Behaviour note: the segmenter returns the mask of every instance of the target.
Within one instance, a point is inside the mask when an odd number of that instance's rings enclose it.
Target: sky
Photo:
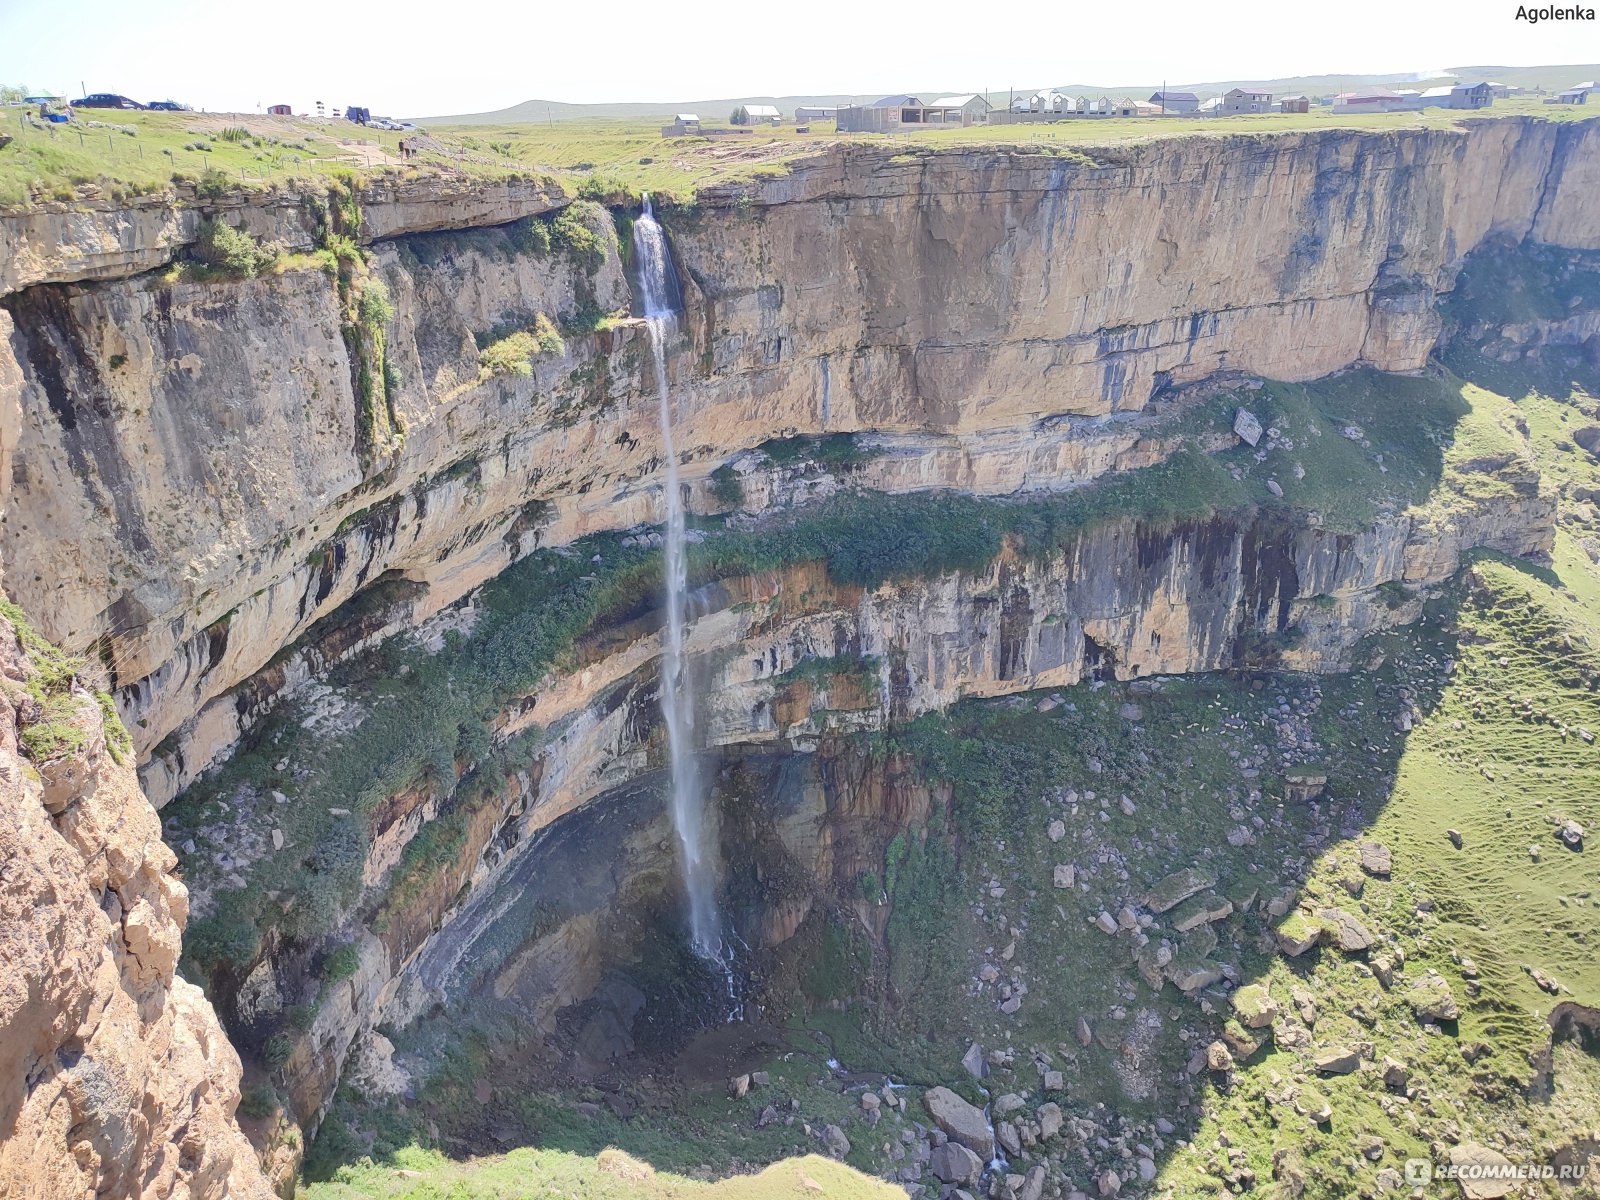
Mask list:
[[[172,98],[214,111],[250,111],[279,102],[307,112],[315,102],[365,105],[380,114],[409,117],[491,111],[534,98],[572,102],[649,102],[763,95],[884,93],[933,87],[972,92],[1079,83],[1107,85],[1263,79],[1308,74],[1430,72],[1449,65],[1579,63],[1600,60],[1600,23],[1516,21],[1518,0],[1281,0],[1232,5],[1214,0],[1014,0],[1010,3],[887,2],[643,3],[638,0],[441,0],[343,4],[337,0],[56,0],[0,0],[0,80],[77,97],[81,89],[122,93],[143,101]]]

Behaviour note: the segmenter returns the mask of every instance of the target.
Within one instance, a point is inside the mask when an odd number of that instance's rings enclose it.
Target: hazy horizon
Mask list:
[[[82,0],[68,13],[41,0],[8,0],[0,14],[0,81],[77,96],[81,90],[117,92],[145,102],[170,97],[207,110],[249,112],[280,102],[308,112],[316,101],[408,116],[491,112],[536,99],[564,103],[662,104],[704,97],[868,94],[929,83],[979,93],[1070,83],[1253,80],[1315,75],[1421,74],[1443,70],[1429,64],[1557,64],[1597,55],[1577,53],[1572,23],[1516,21],[1514,3],[1465,0],[1443,22],[1432,5],[1413,9],[1379,0],[1350,0],[1338,8],[1268,9],[1243,15],[1179,0],[1159,0],[1134,15],[1104,8],[1021,9],[988,23],[933,16],[911,23],[890,12],[863,8],[845,23],[777,8],[705,15],[625,0],[597,20],[593,9],[530,10],[498,0],[467,0],[442,22],[433,7],[408,2],[361,10],[289,0],[268,9],[220,10],[199,0],[156,0],[134,7],[107,0]]]

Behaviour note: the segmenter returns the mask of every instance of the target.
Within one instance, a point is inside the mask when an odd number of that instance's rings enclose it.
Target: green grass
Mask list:
[[[781,1162],[755,1174],[710,1183],[656,1171],[652,1166],[613,1148],[591,1155],[527,1147],[505,1155],[455,1163],[435,1151],[411,1147],[399,1151],[390,1162],[345,1167],[333,1182],[310,1185],[305,1194],[312,1200],[732,1200],[893,1200],[904,1192],[831,1160],[811,1155]]]
[[[21,693],[31,702],[31,712],[21,724],[19,742],[23,751],[33,762],[40,763],[82,750],[89,735],[83,713],[82,682],[81,677],[87,660],[68,655],[36,632],[24,612],[11,602],[0,599],[0,617],[10,624],[32,672],[24,684],[7,679],[2,682],[7,691]],[[126,762],[132,754],[132,740],[108,692],[98,691],[91,693],[100,711],[107,750],[117,763]]]
[[[1,128],[18,139],[0,154],[0,208],[73,199],[76,186],[93,185],[117,200],[167,190],[174,175],[255,190],[352,173],[361,178],[447,172],[482,179],[528,178],[557,180],[569,193],[616,201],[646,192],[688,204],[699,187],[785,173],[798,161],[838,142],[895,146],[908,153],[981,145],[1060,153],[1087,164],[1097,149],[1197,133],[1227,137],[1334,129],[1381,130],[1445,127],[1512,114],[1562,122],[1594,115],[1575,106],[1546,106],[1532,99],[1498,103],[1482,116],[1441,110],[1348,117],[1323,108],[1308,114],[1275,114],[1250,117],[1081,120],[1057,124],[936,129],[890,135],[838,135],[825,130],[799,135],[791,124],[728,138],[661,138],[659,119],[580,119],[549,123],[438,125],[426,130],[435,145],[408,163],[399,156],[398,141],[408,135],[362,128],[337,120],[151,113],[108,113],[110,128],[34,128],[22,122],[23,109],[0,109]],[[247,139],[233,142],[220,136],[225,128],[247,129]]]

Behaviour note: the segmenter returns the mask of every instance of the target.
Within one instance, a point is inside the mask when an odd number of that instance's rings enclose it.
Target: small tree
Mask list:
[[[747,123],[747,116],[745,108],[742,105],[734,109],[730,115],[730,124],[742,126]]]

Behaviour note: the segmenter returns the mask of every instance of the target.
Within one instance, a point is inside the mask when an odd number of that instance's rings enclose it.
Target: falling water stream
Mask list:
[[[672,817],[677,836],[689,910],[689,932],[693,951],[721,973],[727,985],[731,1015],[739,1014],[731,940],[725,937],[715,895],[717,870],[705,825],[706,798],[695,755],[695,699],[692,675],[685,651],[687,591],[686,528],[673,432],[673,415],[666,365],[668,345],[676,329],[679,289],[665,237],[646,196],[642,212],[633,225],[633,244],[644,316],[648,328],[657,381],[664,470],[666,623],[663,652],[661,703],[668,739]]]

